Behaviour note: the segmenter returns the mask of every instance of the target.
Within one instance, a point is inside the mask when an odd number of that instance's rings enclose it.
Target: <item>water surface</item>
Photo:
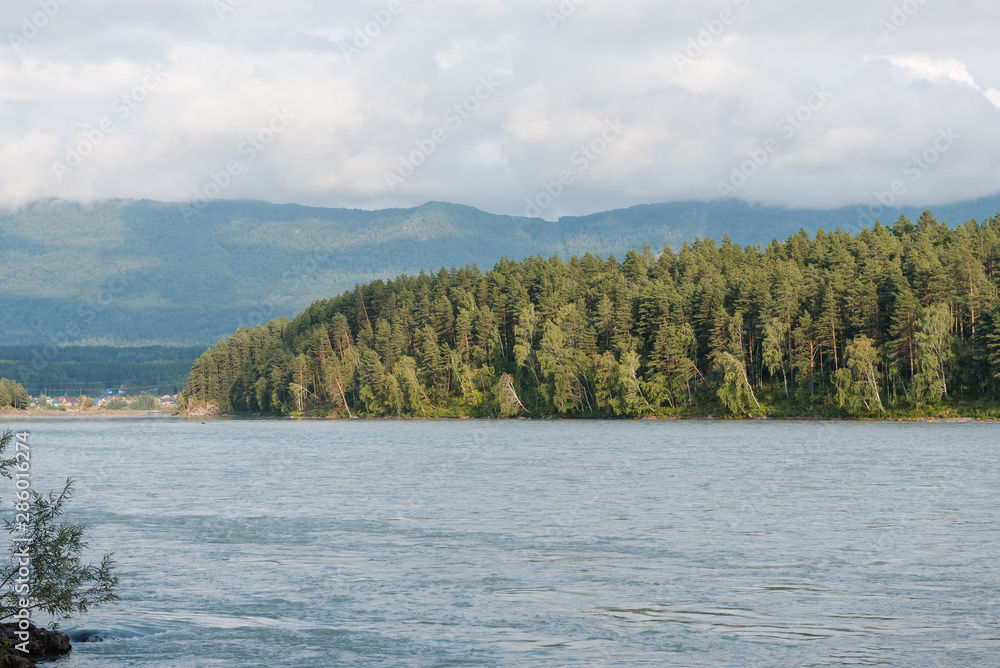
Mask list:
[[[85,522],[94,551],[114,550],[120,565],[122,601],[65,624],[79,642],[60,668],[140,666],[671,666],[1000,666],[1000,626],[998,424],[966,423],[457,421],[317,421],[159,420],[41,420],[8,424],[33,431],[35,489],[55,488],[67,475],[78,480],[71,518]],[[0,481],[5,506],[10,499],[9,481]]]

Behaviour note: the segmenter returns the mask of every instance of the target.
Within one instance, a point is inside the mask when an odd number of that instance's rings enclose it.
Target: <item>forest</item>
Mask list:
[[[122,389],[129,393],[151,392],[155,389],[158,394],[174,394],[185,387],[192,362],[203,352],[203,348],[155,346],[139,347],[73,346],[0,346],[0,375],[14,378],[33,396],[44,394],[49,396],[76,395],[102,396],[108,389]]]
[[[763,247],[703,239],[655,254],[649,246],[627,252],[621,261],[587,254],[567,260],[534,256],[519,262],[505,259],[485,273],[474,265],[359,285],[335,298],[315,302],[298,316],[239,331],[208,350],[195,362],[181,400],[188,410],[293,415],[446,417],[451,416],[682,417],[686,416],[779,417],[908,417],[931,416],[1000,417],[1000,316],[998,312],[1000,216],[950,227],[926,210],[915,223],[903,215],[890,228],[879,223],[854,235],[841,231],[796,234]]]

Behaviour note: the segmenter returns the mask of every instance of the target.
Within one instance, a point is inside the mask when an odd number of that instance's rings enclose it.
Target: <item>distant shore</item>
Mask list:
[[[173,415],[179,412],[172,407],[156,409],[147,411],[126,409],[114,410],[100,408],[59,410],[46,408],[17,409],[7,408],[0,410],[0,419],[9,418],[37,418],[41,417],[50,418],[68,417],[78,418],[85,417],[128,416],[132,417],[158,415]]]

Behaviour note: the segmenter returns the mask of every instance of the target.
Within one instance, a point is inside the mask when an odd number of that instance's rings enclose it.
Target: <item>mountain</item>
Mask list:
[[[110,200],[89,205],[46,199],[0,216],[0,344],[208,345],[242,327],[297,313],[316,299],[332,296],[358,283],[475,263],[485,270],[504,257],[598,254],[620,256],[647,241],[654,250],[706,236],[750,245],[786,237],[802,228],[812,233],[819,229],[859,231],[859,209],[802,210],[755,206],[736,200],[645,205],[555,221],[496,215],[461,205],[433,202],[416,208],[371,211],[321,208],[250,201],[216,201],[202,207],[145,200]],[[973,218],[983,220],[1000,212],[1000,195],[971,202],[935,207],[937,218],[955,224]],[[879,219],[890,224],[902,213],[916,219],[921,208],[886,211]]]

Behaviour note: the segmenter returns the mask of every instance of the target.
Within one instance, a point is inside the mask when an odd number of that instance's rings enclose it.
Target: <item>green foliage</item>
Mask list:
[[[139,410],[146,411],[153,410],[159,406],[159,402],[156,397],[149,395],[140,395],[132,400],[129,407],[134,410]]]
[[[23,409],[27,407],[30,402],[30,398],[24,387],[21,384],[6,378],[0,378],[0,409],[12,407],[16,409]]]
[[[55,618],[66,619],[90,609],[119,599],[115,591],[119,581],[112,554],[105,554],[99,564],[85,563],[82,556],[87,544],[83,539],[85,529],[83,525],[62,520],[66,503],[72,498],[73,482],[70,478],[58,494],[53,492],[46,496],[31,491],[30,520],[22,531],[9,519],[5,524],[9,532],[30,539],[30,541],[11,541],[11,560],[0,567],[0,620],[9,619],[21,609],[20,600],[24,595],[15,589],[21,562],[15,555],[26,543],[31,565],[30,580],[31,602],[28,609],[41,611]],[[16,459],[0,459],[0,475],[11,479],[11,471],[18,468]],[[11,443],[13,434],[8,431],[0,439],[0,456]]]
[[[509,374],[503,374],[499,380],[495,389],[499,413],[503,417],[509,417],[517,415],[525,410],[518,397],[513,384],[513,377]]]
[[[776,317],[770,320],[765,327],[763,347],[763,360],[772,379],[775,375],[776,371],[780,370],[785,386],[785,394],[788,399],[787,378],[785,374],[784,327],[782,321]]]
[[[745,364],[733,354],[727,351],[721,353],[716,357],[715,368],[722,376],[722,381],[717,393],[719,397],[732,414],[751,416],[754,409],[760,409],[760,405],[755,396],[748,377]]]
[[[803,231],[766,248],[702,240],[660,253],[628,253],[623,263],[589,254],[567,260],[532,256],[521,262],[504,260],[485,273],[473,266],[359,285],[337,297],[316,302],[293,319],[242,330],[203,353],[193,366],[183,402],[220,411],[389,416],[504,415],[622,416],[727,414],[745,417],[765,415],[896,415],[951,411],[947,401],[979,401],[978,414],[988,412],[1000,389],[1000,272],[1000,217],[951,229],[925,215],[919,228],[900,224],[898,234],[879,224],[856,235],[820,232],[811,240]]]
[[[114,397],[109,400],[104,404],[103,408],[110,410],[122,410],[128,408],[129,406],[128,402],[123,398],[118,397]]]
[[[928,307],[920,320],[914,339],[919,356],[917,360],[917,374],[915,378],[916,395],[929,403],[937,403],[948,396],[948,368],[954,357],[953,349],[952,320],[949,305],[940,303]]]
[[[872,340],[862,334],[853,340],[846,346],[846,367],[837,372],[838,378],[836,382],[840,395],[840,406],[846,404],[853,412],[875,412],[884,413],[885,409],[881,398],[880,383],[881,378],[879,357]]]

